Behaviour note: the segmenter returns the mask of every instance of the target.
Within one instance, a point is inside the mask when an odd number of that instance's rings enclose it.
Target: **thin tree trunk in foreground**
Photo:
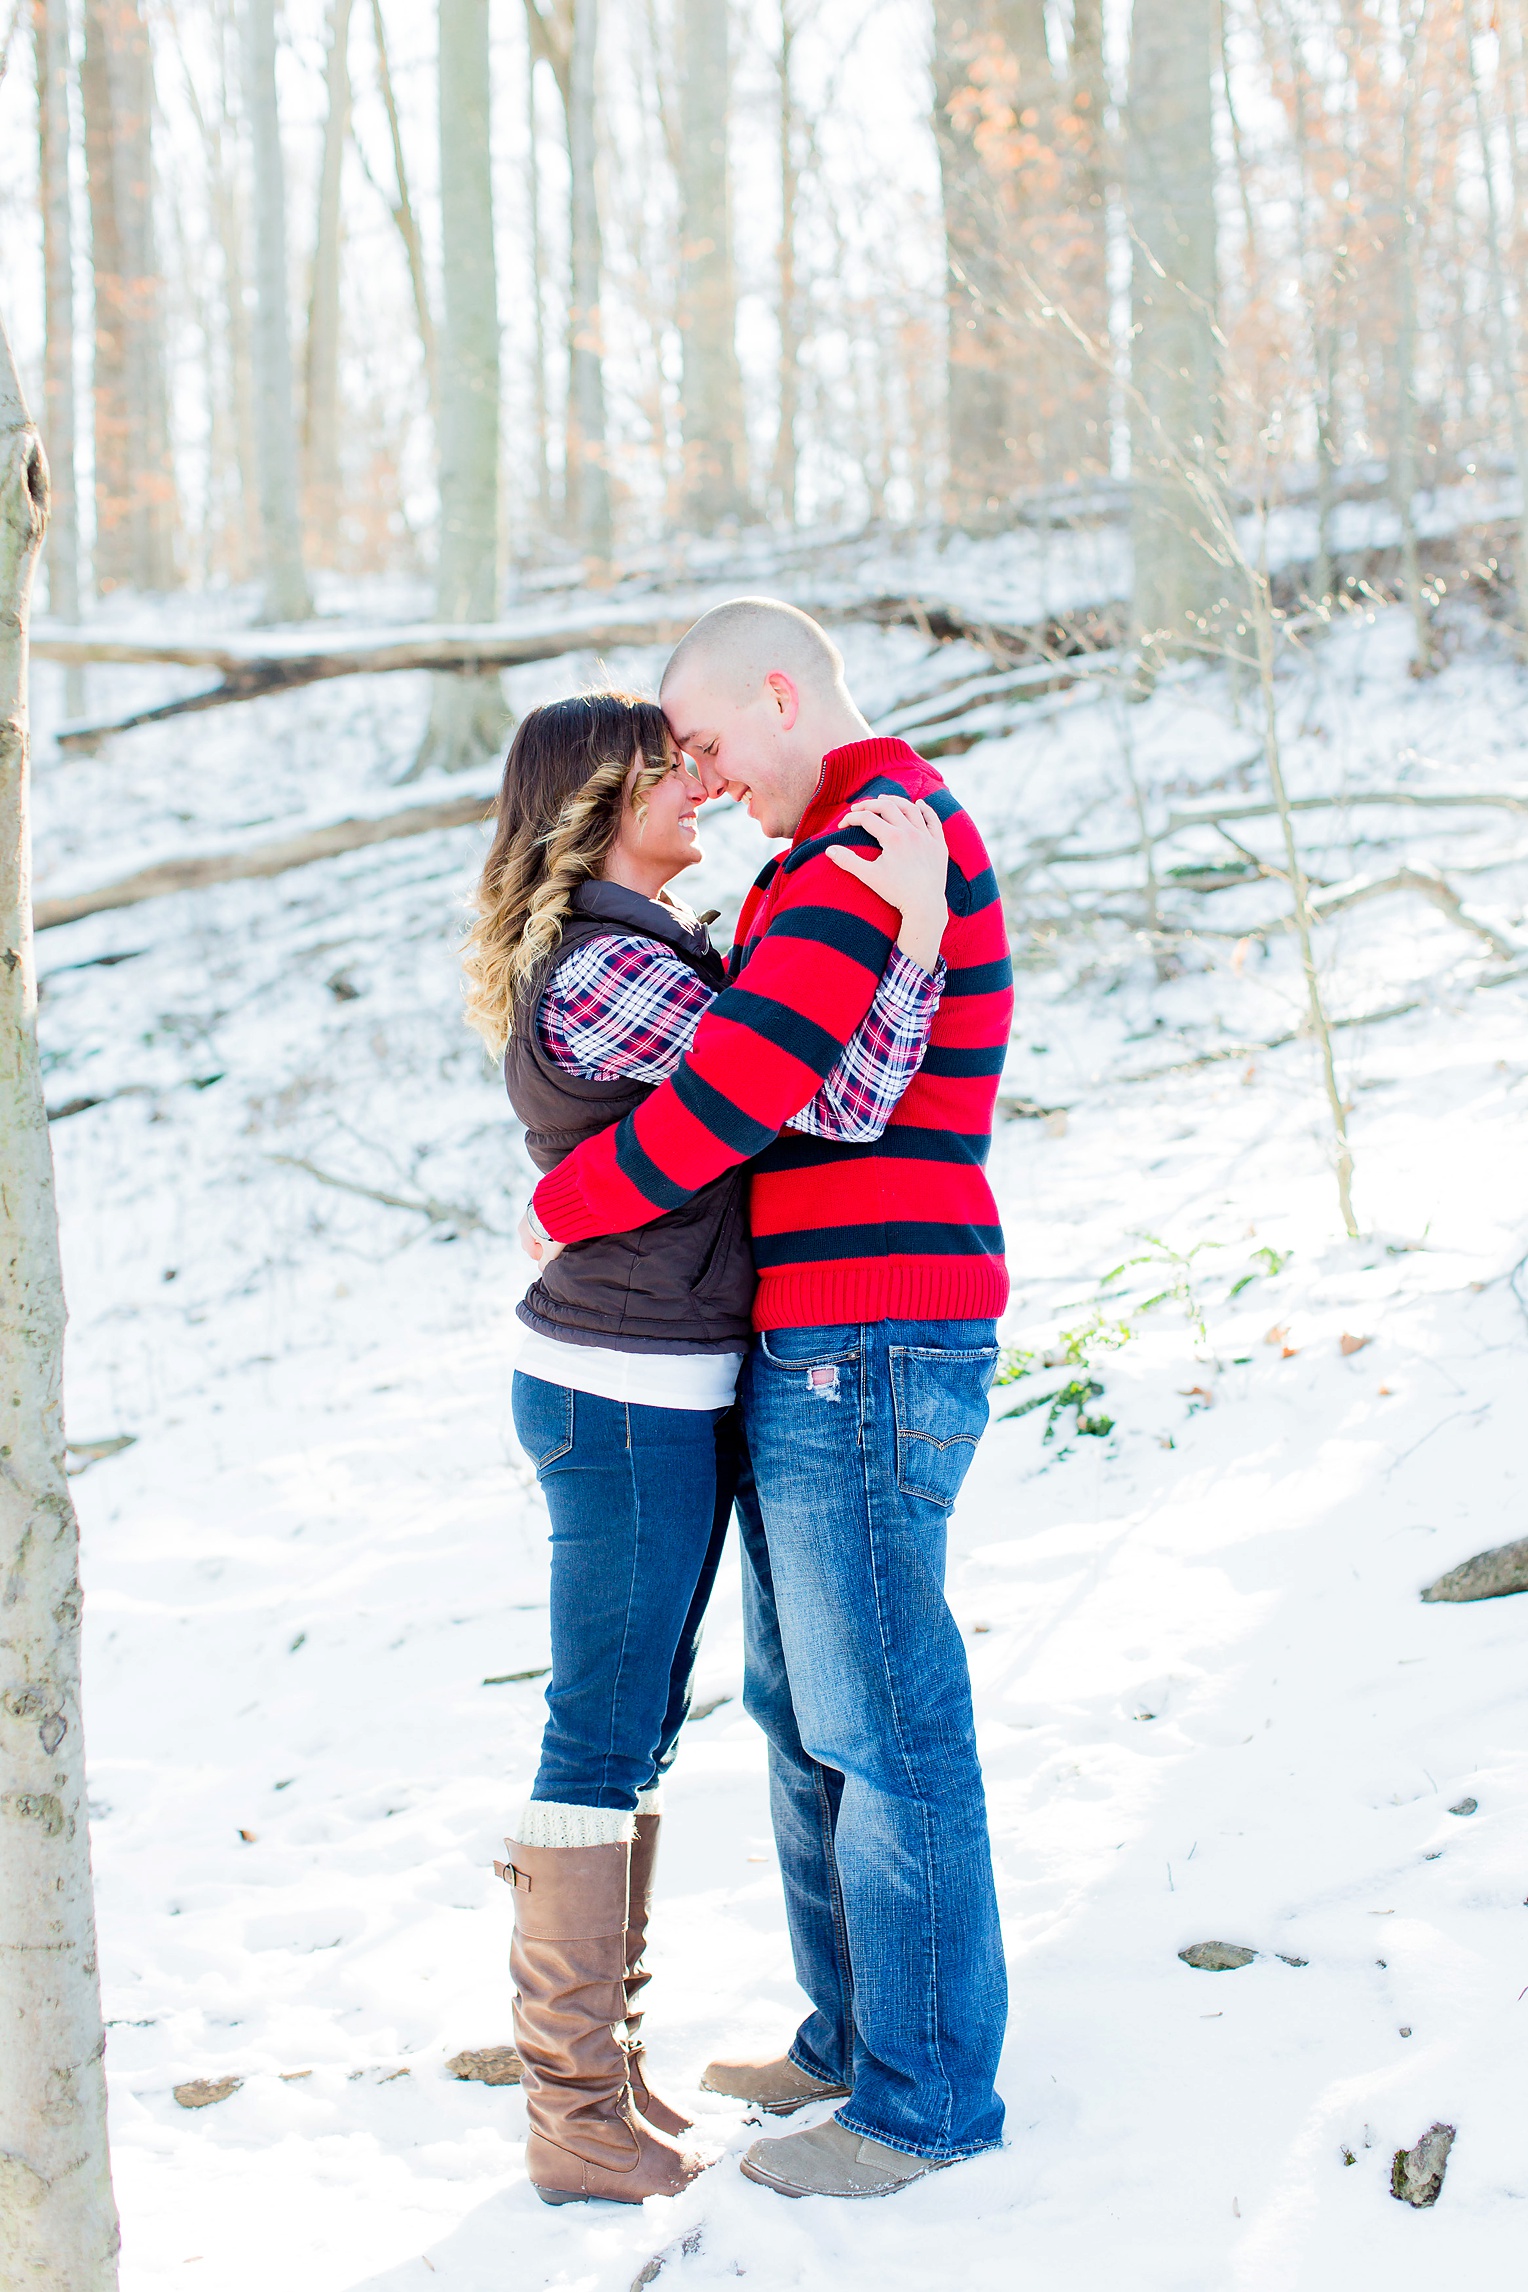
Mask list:
[[[250,122],[254,182],[256,310],[254,333],[257,444],[265,584],[264,618],[271,621],[296,621],[311,618],[312,606],[303,565],[287,290],[287,251],[284,175],[277,104],[274,0],[246,0],[245,49],[246,104]]]
[[[27,636],[30,584],[47,517],[47,467],[0,324],[0,1169],[0,1355],[6,1366],[0,1475],[0,1775],[0,2280],[9,2292],[113,2292],[118,2238],[106,2138],[106,2101],[79,1700],[78,1530],[66,1483],[61,1395],[64,1320],[52,1168],[36,1038],[28,825]]]
[[[70,32],[67,0],[33,0],[39,131],[39,185],[43,235],[45,330],[44,412],[52,485],[47,551],[49,613],[59,621],[76,623],[80,613],[80,570],[76,464],[74,285],[69,171],[70,149],[69,92],[71,73]],[[84,679],[81,670],[66,673],[65,714],[71,718],[84,712]]]
[[[438,81],[441,239],[444,294],[438,439],[440,521],[437,572],[437,610],[441,619],[457,623],[492,620],[498,597],[499,327],[491,181],[489,0],[440,0]],[[429,769],[466,770],[498,749],[508,718],[498,674],[433,679],[429,725],[408,778]]]
[[[324,137],[306,349],[304,428],[307,526],[328,562],[335,562],[340,495],[339,438],[339,350],[343,156],[348,136],[351,98],[348,52],[352,0],[332,0],[327,80],[328,103]]]

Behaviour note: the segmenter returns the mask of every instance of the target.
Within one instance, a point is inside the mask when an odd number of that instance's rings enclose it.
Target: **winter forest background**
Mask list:
[[[1519,475],[1528,463],[1528,18],[1506,0],[471,0],[0,0],[0,301],[54,488],[31,629],[32,784],[40,1044],[70,1308],[66,1437],[81,1529],[90,1810],[123,2284],[407,2292],[421,2283],[870,2285],[1283,2292],[1497,2280],[1522,2243],[1528,1777],[1517,1600],[1418,1594],[1482,1550],[1523,1543],[1528,903],[1528,600]],[[868,718],[935,758],[988,837],[1008,912],[1019,998],[991,1162],[1015,1282],[993,1424],[951,1525],[950,1598],[969,1640],[1013,1990],[1006,2149],[879,2207],[786,2206],[736,2176],[737,2115],[704,2119],[723,2161],[683,2198],[628,2217],[544,2213],[523,2179],[521,2099],[446,2066],[509,2035],[506,1908],[487,1872],[534,1761],[546,1660],[546,1517],[508,1419],[528,1159],[460,1005],[456,950],[506,736],[523,709],[605,677],[653,690],[669,644],[708,603],[765,590],[828,620]],[[796,2010],[729,1561],[671,1791],[650,2042],[677,2089],[722,2047],[776,2043]],[[716,804],[687,896],[730,921],[763,855],[750,822]],[[1455,2133],[1437,2203],[1396,2202],[1392,2161],[1440,2123]],[[1487,1587],[1528,1588],[1528,1546]]]

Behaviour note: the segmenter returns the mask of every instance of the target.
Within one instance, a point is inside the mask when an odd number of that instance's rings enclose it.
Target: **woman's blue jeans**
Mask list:
[[[888,1322],[772,1331],[757,1338],[743,1372],[742,1397],[750,1466],[737,1493],[745,1553],[746,1707],[769,1738],[772,1811],[798,1980],[814,2006],[790,2052],[808,2074],[853,2088],[838,2117],[850,2129],[924,2158],[954,2160],[998,2144],[1004,2116],[994,2085],[1008,1998],[965,1649],[943,1593],[947,1518],[985,1425],[997,1344],[992,1321]]]
[[[737,1472],[738,1412],[670,1409],[612,1402],[517,1372],[512,1383],[516,1433],[535,1464],[551,1517],[551,1681],[547,1691],[548,1717],[532,1799],[630,1811],[670,1763],[689,1704],[691,1677],[733,1501]]]

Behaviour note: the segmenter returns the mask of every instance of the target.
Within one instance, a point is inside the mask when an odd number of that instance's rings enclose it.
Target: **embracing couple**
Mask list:
[[[529,2112],[528,2175],[548,2203],[674,2194],[701,2168],[681,2145],[690,2123],[645,2082],[639,2006],[664,1772],[675,1754],[706,1605],[734,1504],[740,1521],[747,1644],[745,1707],[768,1737],[772,1811],[796,1971],[812,2009],[782,2058],[712,2063],[703,2087],[775,2115],[838,2100],[836,2115],[748,2149],[742,2172],[782,2194],[874,2198],[1000,2143],[1003,2112],[993,2084],[1006,2018],[1005,1976],[964,1645],[943,1593],[947,1519],[983,1431],[1008,1281],[985,1165],[1013,982],[1000,898],[978,831],[934,770],[901,740],[871,736],[823,629],[793,607],[742,599],[698,620],[667,665],[659,705],[605,692],[533,710],[515,733],[468,949],[469,1018],[497,1050],[541,1180],[521,1234],[540,1271],[519,1312],[529,1329],[514,1380],[514,1417],[551,1512],[551,1677],[540,1767],[499,1871],[514,1890],[515,2027]],[[742,801],[767,839],[790,839],[749,892],[727,961],[668,887],[699,856],[697,807],[722,794]]]

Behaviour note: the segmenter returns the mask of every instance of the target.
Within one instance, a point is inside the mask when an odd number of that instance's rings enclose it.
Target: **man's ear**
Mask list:
[[[782,729],[789,731],[793,728],[799,713],[799,692],[793,680],[783,671],[772,671],[765,679],[766,688],[776,706]]]

